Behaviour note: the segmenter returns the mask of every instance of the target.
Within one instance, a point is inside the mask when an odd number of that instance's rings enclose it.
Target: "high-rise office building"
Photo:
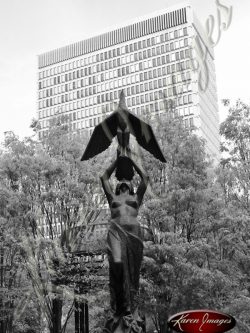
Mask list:
[[[39,132],[39,138],[46,136],[51,120],[59,117],[62,122],[68,122],[71,131],[91,131],[102,119],[115,110],[121,88],[125,93],[127,105],[131,111],[138,115],[147,112],[160,114],[170,110],[174,115],[182,116],[186,127],[196,127],[198,133],[207,141],[207,151],[217,160],[219,155],[219,123],[213,50],[203,29],[196,18],[190,5],[186,4],[169,9],[135,20],[129,24],[88,39],[39,55],[38,100],[38,117],[41,128]]]

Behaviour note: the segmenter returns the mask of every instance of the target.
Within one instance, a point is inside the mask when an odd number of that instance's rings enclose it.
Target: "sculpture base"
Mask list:
[[[136,310],[134,314],[132,314],[122,315],[118,317],[119,316],[114,316],[109,318],[106,323],[103,333],[141,333],[145,332],[145,321],[139,317],[139,316]]]

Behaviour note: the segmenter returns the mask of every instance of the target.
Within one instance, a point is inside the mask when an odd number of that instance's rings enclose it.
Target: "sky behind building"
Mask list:
[[[175,0],[166,1],[162,0],[149,1],[135,0],[122,1],[118,0],[70,0],[10,0],[0,2],[0,35],[1,47],[0,70],[1,119],[0,124],[0,141],[3,137],[3,132],[11,130],[21,137],[26,136],[32,133],[29,127],[32,118],[36,117],[37,107],[37,55],[50,50],[76,42],[107,30],[111,27],[125,25],[132,19],[177,4]],[[249,103],[250,97],[247,79],[250,73],[250,63],[248,59],[250,48],[250,40],[246,37],[250,27],[248,16],[250,11],[250,2],[246,1],[226,0],[220,0],[221,4],[233,7],[233,14],[231,23],[227,31],[222,31],[221,37],[215,48],[215,58],[218,92],[219,99],[226,98],[241,98]],[[217,8],[216,1],[194,0],[191,3],[200,21],[204,25],[210,14],[214,16],[216,30],[217,26]],[[225,118],[225,111],[221,106],[220,113],[221,120]]]

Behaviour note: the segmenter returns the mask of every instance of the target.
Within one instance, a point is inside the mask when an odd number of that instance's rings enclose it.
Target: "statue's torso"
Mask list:
[[[121,225],[139,225],[138,221],[137,223],[137,218],[139,206],[135,195],[117,195],[119,196],[114,196],[110,206],[112,220]]]

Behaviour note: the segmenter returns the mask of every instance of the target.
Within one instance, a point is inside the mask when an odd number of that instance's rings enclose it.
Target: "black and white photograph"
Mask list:
[[[250,93],[248,80],[250,76],[250,38],[250,2],[231,0],[150,1],[134,0],[0,0],[0,94],[1,98],[0,127],[0,333],[225,333],[250,333],[250,157]]]

